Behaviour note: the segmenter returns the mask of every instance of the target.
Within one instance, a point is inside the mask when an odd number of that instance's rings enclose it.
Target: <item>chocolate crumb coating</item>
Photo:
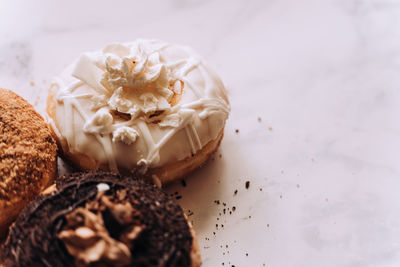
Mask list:
[[[130,250],[130,262],[125,266],[190,266],[191,262],[190,256],[193,240],[189,227],[182,210],[176,203],[157,187],[131,177],[122,177],[118,175],[104,172],[90,172],[86,173],[78,173],[59,178],[56,185],[57,190],[48,195],[41,195],[23,211],[12,228],[8,240],[0,252],[5,260],[5,266],[76,266],[76,258],[69,253],[65,243],[60,238],[60,233],[64,230],[68,230],[70,221],[67,220],[75,210],[94,206],[99,198],[98,185],[103,182],[108,185],[109,189],[101,193],[110,201],[122,204],[121,199],[127,199],[130,203],[125,203],[133,208],[135,216],[130,222],[134,222],[139,230],[127,246]],[[107,207],[100,212],[109,236],[118,241],[125,241],[122,237],[127,225],[122,225],[120,221]],[[112,266],[116,265],[102,262],[96,266]],[[127,192],[126,196],[121,198],[121,192]]]

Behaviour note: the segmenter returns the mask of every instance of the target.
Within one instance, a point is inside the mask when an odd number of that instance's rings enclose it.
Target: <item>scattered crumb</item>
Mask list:
[[[214,203],[218,205],[220,204],[220,200],[214,200]]]
[[[187,185],[185,180],[181,180],[181,183],[183,187],[187,187],[185,186]]]
[[[239,129],[237,129],[234,131],[238,134],[239,133]]]
[[[34,81],[30,81],[30,85],[33,86],[35,86],[35,82]]]
[[[298,184],[295,186],[298,188],[300,188],[300,185]]]
[[[270,125],[268,128],[269,131],[272,131],[273,129]]]
[[[237,195],[238,191],[239,190],[235,190],[234,193],[234,195]]]
[[[248,254],[248,253],[245,254],[247,258]]]
[[[262,191],[262,188],[260,186],[259,191]]]
[[[250,181],[246,181],[245,184],[245,188],[248,189],[249,189],[250,185]]]
[[[258,122],[261,122],[262,121],[261,117],[258,117]]]
[[[269,224],[266,225],[269,229],[270,225]]]
[[[178,195],[177,197],[176,195],[176,200],[178,200],[182,198],[182,196]]]
[[[280,197],[282,200],[283,197],[281,193]]]

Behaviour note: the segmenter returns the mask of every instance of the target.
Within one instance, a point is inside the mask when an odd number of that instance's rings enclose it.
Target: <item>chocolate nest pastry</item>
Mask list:
[[[136,179],[119,177],[119,175],[101,172],[76,173],[59,179],[51,193],[40,196],[25,209],[16,221],[4,246],[0,252],[5,266],[185,266],[200,266],[200,259],[198,248],[193,231],[187,221],[182,209],[159,188]]]

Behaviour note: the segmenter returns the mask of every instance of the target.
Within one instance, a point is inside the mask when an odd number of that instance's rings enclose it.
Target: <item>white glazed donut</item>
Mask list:
[[[103,50],[84,54],[57,77],[51,87],[48,102],[48,112],[52,126],[64,155],[71,162],[83,169],[101,169],[121,172],[138,170],[149,173],[158,181],[164,183],[180,178],[203,164],[218,147],[223,135],[224,126],[230,110],[226,89],[218,77],[192,49],[155,40],[146,40],[140,39],[131,43],[107,45]]]

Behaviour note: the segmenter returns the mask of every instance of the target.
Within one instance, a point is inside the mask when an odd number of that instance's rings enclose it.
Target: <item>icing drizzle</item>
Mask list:
[[[74,67],[72,74],[75,78],[66,87],[64,81],[72,77],[60,77],[56,82],[59,89],[56,93],[57,105],[56,119],[59,123],[51,123],[56,133],[64,140],[70,153],[81,153],[94,157],[98,164],[108,164],[110,171],[118,171],[118,166],[122,165],[117,158],[119,146],[130,146],[135,156],[129,155],[136,160],[130,168],[140,167],[144,170],[152,166],[157,166],[171,159],[160,159],[160,151],[168,143],[179,147],[173,156],[179,160],[194,154],[210,141],[216,138],[229,114],[230,109],[225,89],[219,79],[209,74],[209,70],[198,56],[188,48],[151,40],[138,40],[129,44],[119,44],[107,46],[102,52],[95,52],[82,55]],[[94,140],[101,146],[103,156],[84,150],[93,147],[86,145]],[[169,49],[180,54],[177,60],[164,60]],[[190,148],[186,149],[181,147],[185,141],[180,139],[183,134],[178,135],[182,130]],[[83,125],[77,122],[83,120]]]

